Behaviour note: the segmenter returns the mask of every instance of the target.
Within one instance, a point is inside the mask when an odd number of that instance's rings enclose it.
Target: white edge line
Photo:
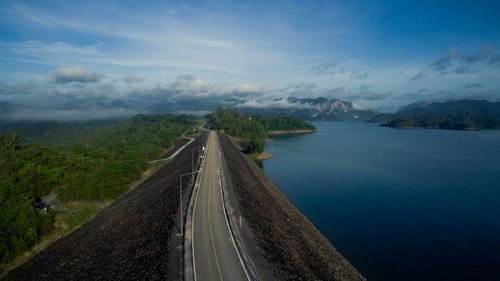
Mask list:
[[[241,256],[235,242],[235,239],[229,225],[225,206],[224,201],[225,203],[225,198],[223,195],[223,189],[221,171],[220,167],[221,163],[220,156],[220,149],[218,149],[217,154],[219,161],[218,170],[219,168],[219,179],[221,187],[221,196],[222,208],[224,212],[225,221],[228,228],[229,233],[232,239],[233,245],[238,256],[243,269],[247,278],[247,280],[251,281]]]

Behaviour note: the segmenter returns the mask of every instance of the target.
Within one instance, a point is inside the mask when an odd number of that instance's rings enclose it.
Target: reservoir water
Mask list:
[[[266,144],[266,150],[276,156],[264,162],[263,169],[278,185],[287,196],[320,230],[344,256],[370,280],[500,280],[500,130],[462,131],[419,129],[395,129],[357,122],[314,122],[319,132],[311,134],[274,138]]]

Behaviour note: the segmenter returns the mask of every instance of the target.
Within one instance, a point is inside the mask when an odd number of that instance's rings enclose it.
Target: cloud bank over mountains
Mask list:
[[[308,98],[321,97],[333,98],[354,102],[357,108],[380,109],[370,105],[378,102],[382,104],[394,104],[395,100],[403,100],[407,103],[419,101],[440,101],[463,98],[490,99],[498,99],[494,92],[484,91],[483,83],[462,83],[448,90],[435,91],[424,88],[411,92],[395,93],[370,83],[363,83],[358,86],[325,87],[321,80],[289,84],[280,88],[260,83],[244,83],[229,85],[221,85],[199,79],[194,72],[186,72],[178,74],[176,80],[149,84],[142,83],[147,80],[143,75],[130,74],[119,77],[78,66],[57,68],[40,81],[28,81],[20,83],[8,83],[0,82],[0,101],[3,101],[2,119],[18,121],[28,120],[45,121],[71,121],[129,117],[135,114],[153,112],[162,104],[181,112],[187,110],[191,112],[212,110],[217,106],[248,107],[253,108],[280,108],[297,107],[306,108],[311,105],[290,103],[288,97]],[[496,59],[496,48],[489,45],[473,56],[460,54],[457,50],[451,50],[418,74],[421,78],[409,80],[423,80],[433,70],[440,71],[440,76],[447,75],[446,71],[461,64],[472,65],[485,61],[489,64]],[[310,71],[317,75],[330,77],[344,73],[348,70],[338,70],[341,64],[338,60],[326,63],[313,65]]]
[[[398,1],[385,3],[382,10],[370,2],[307,1],[302,3],[275,1],[244,3],[203,1],[196,3],[134,1],[122,2],[88,0],[84,3],[64,4],[58,1],[23,2],[6,0],[0,3],[0,99],[4,104],[0,113],[21,119],[64,119],[71,114],[85,118],[102,118],[170,108],[181,110],[210,109],[216,106],[287,107],[287,97],[309,98],[323,97],[354,102],[356,106],[387,112],[415,102],[468,98],[500,100],[500,29],[496,7],[489,5],[455,5],[452,12],[447,5],[430,7],[419,2],[402,5]],[[20,110],[7,110],[6,104],[10,104]],[[423,9],[409,9],[407,5],[418,6]],[[456,20],[473,14],[469,20]],[[415,25],[424,20],[429,24]]]

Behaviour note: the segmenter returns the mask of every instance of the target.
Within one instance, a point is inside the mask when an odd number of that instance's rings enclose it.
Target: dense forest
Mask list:
[[[256,139],[262,139],[267,137],[266,131],[263,125],[256,121],[253,115],[247,114],[243,114],[233,109],[221,109],[219,108],[216,112],[206,115],[205,118],[208,119],[213,129],[219,130],[223,130],[228,134],[232,136],[243,138]]]
[[[137,115],[132,120],[98,130],[79,139],[69,146],[70,139],[65,138],[59,143],[64,143],[64,148],[56,146],[51,147],[37,143],[23,143],[15,131],[11,131],[0,137],[0,262],[6,262],[33,246],[39,239],[41,235],[51,230],[53,218],[50,213],[42,216],[36,206],[38,200],[52,190],[56,191],[60,200],[76,200],[111,199],[126,191],[128,183],[137,178],[147,167],[147,161],[158,156],[166,148],[170,146],[175,138],[180,137],[182,133],[195,127],[197,121],[194,116],[164,114],[166,115]]]
[[[406,106],[394,113],[387,113],[379,114],[366,122],[379,123],[383,126],[397,128],[429,128],[458,130],[473,129],[496,129],[500,128],[500,102],[491,102],[484,100],[458,100],[439,103],[417,103]]]
[[[51,147],[55,147],[65,149],[69,148],[77,141],[94,134],[98,130],[115,125],[128,122],[128,120],[109,119],[111,120],[100,120],[76,122],[66,122],[62,123],[53,121],[39,122],[12,122],[0,121],[0,136],[11,130],[14,130],[22,143],[40,143]]]
[[[500,129],[500,115],[490,114],[449,114],[447,115],[419,115],[399,117],[387,123],[382,124],[382,126],[397,128],[426,128],[449,129],[456,130],[479,129]]]
[[[316,131],[316,128],[308,122],[298,118],[281,116],[268,116],[253,114],[245,114],[233,109],[223,109],[219,108],[216,112],[206,115],[206,117],[213,128],[217,130],[222,130],[229,135],[240,138],[240,145],[246,153],[259,153],[264,151],[264,141],[268,136],[268,132],[273,131],[284,131],[305,130]]]
[[[272,131],[282,131],[305,130],[315,131],[317,129],[308,122],[298,118],[281,116],[268,116],[253,114],[245,114],[233,109],[218,109],[216,112],[206,115],[206,119],[208,119],[217,130],[223,130],[229,135],[242,138],[259,139],[263,139],[267,137],[267,132]]]

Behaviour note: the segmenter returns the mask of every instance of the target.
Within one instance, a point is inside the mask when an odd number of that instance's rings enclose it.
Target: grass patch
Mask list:
[[[13,261],[6,263],[1,263],[0,268],[4,270],[0,273],[0,278],[2,278],[11,270],[23,264],[36,255],[51,245],[60,238],[67,235],[85,223],[110,205],[115,200],[100,200],[96,201],[76,201],[68,202],[64,204],[60,202],[55,201],[54,204],[60,206],[68,208],[68,211],[59,211],[49,210],[49,215],[54,214],[54,229],[47,234],[41,236],[39,241],[29,250],[18,256]]]
[[[39,241],[29,250],[18,256],[10,262],[6,263],[0,263],[0,279],[4,277],[8,272],[25,263],[30,259],[51,245],[60,238],[66,236],[105,209],[115,200],[76,201],[62,202],[56,200],[52,203],[58,206],[68,208],[66,211],[61,211],[49,210],[49,215],[54,215],[53,229],[48,233],[41,236]],[[127,192],[136,188],[149,177],[174,160],[172,159],[167,160],[148,164],[148,169],[144,171],[139,179],[129,183],[129,188]]]
[[[110,205],[114,200],[100,200],[98,201],[75,201],[65,204],[65,207],[69,209],[66,211],[55,211],[56,213],[54,225],[57,232],[58,228],[62,234],[67,234],[74,230],[80,226],[84,223],[92,218],[96,215],[101,211]]]
[[[263,168],[263,162],[259,157],[257,154],[247,154],[247,156],[251,159],[261,168]]]

